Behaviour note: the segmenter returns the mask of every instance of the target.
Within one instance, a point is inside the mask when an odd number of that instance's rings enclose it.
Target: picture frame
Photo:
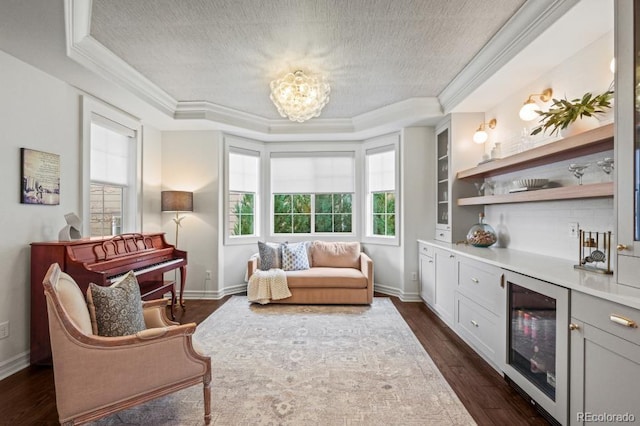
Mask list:
[[[60,156],[57,154],[40,151],[27,148],[21,148],[21,189],[20,202],[23,204],[56,205],[60,205]]]

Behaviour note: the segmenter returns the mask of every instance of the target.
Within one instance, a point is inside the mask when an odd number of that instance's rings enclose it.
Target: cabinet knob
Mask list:
[[[570,323],[569,326],[569,330],[573,331],[578,330],[580,329],[579,325],[572,323]]]
[[[628,248],[628,246],[624,244],[617,244],[616,249],[618,250],[616,251],[621,251],[629,249]]]
[[[455,255],[451,254],[450,253],[449,258],[455,258]]]
[[[472,276],[471,281],[475,283],[479,283],[479,279],[478,279],[474,277],[473,278]]]
[[[479,327],[479,324],[474,320],[470,320],[470,322],[473,326],[478,327]]]

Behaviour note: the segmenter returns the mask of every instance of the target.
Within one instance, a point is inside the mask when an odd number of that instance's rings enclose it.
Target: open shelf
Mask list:
[[[473,168],[457,172],[457,179],[478,178],[483,178],[525,169],[594,153],[613,149],[613,124],[609,124],[572,136],[516,154],[479,165]]]
[[[586,198],[613,197],[613,182],[606,182],[604,183],[588,184],[544,189],[496,195],[482,196],[466,198],[460,198],[456,201],[459,206],[481,205],[515,203],[556,200],[582,199]]]

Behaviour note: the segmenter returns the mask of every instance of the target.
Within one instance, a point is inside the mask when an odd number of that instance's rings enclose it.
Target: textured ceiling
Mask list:
[[[188,0],[93,0],[91,35],[106,47],[178,101],[206,101],[266,118],[280,118],[269,98],[269,82],[286,72],[301,69],[325,74],[332,87],[331,100],[322,113],[322,118],[350,118],[409,98],[437,96],[456,75],[523,4],[524,0],[326,0]]]

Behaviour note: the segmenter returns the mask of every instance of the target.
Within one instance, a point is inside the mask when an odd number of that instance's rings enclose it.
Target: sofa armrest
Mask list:
[[[368,299],[368,303],[372,303],[373,301],[374,286],[373,261],[368,255],[361,251],[360,256],[360,269],[363,274],[367,280]]]
[[[258,264],[259,256],[258,254],[253,254],[249,259],[247,265],[246,281],[248,282],[250,278],[253,274],[258,268]]]

